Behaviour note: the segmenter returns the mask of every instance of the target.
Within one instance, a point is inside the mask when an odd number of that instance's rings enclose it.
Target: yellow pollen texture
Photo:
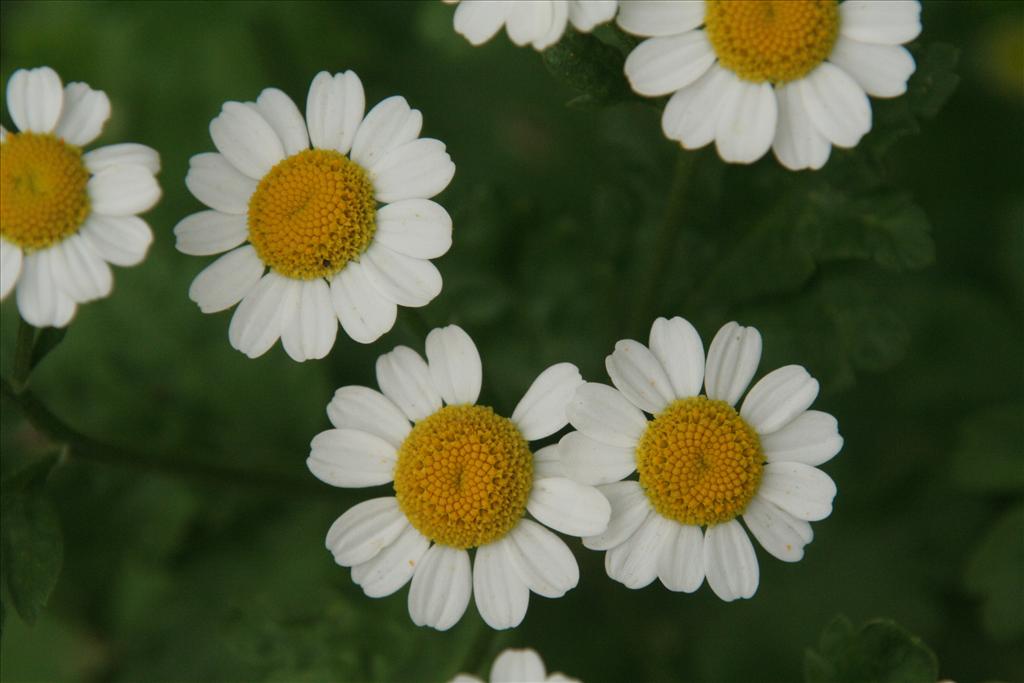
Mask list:
[[[416,424],[400,448],[394,481],[397,500],[404,513],[414,527],[436,543],[457,548],[470,548],[488,544],[505,536],[523,518],[533,479],[533,459],[528,444],[512,421],[498,415],[489,407],[470,405],[445,406]]]
[[[374,234],[376,205],[373,187],[362,167],[334,150],[305,150],[281,161],[264,176],[250,200],[248,210],[249,239],[263,262],[283,276],[306,280],[329,276],[341,271],[349,261],[357,258],[369,245]]]
[[[720,63],[743,79],[753,82],[783,83],[801,78],[809,73],[830,55],[838,34],[839,14],[837,0],[708,0],[706,4],[705,30]]]
[[[86,188],[90,175],[81,158],[81,150],[52,135],[28,133],[8,133],[4,142],[0,144],[0,235],[27,251],[47,248],[74,234],[89,215],[90,205]]]
[[[704,526],[728,521],[741,514],[756,492],[762,476],[764,456],[757,434],[727,402],[700,397],[675,400],[650,422],[638,445],[636,455],[640,483],[657,513],[682,524]]]

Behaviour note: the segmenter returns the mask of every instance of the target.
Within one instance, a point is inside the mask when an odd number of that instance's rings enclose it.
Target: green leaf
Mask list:
[[[1020,572],[1024,562],[1024,503],[1010,510],[998,519],[978,545],[968,562],[965,577],[967,590],[982,597],[982,620],[985,630],[998,640],[1008,641],[1024,637],[1024,613],[1020,610],[1024,600],[1024,590],[1020,581]]]
[[[2,522],[0,526],[0,545],[3,555],[3,574],[14,608],[27,623],[33,624],[48,601],[59,575],[63,559],[63,542],[59,520],[55,509],[39,485],[17,494],[4,497]]]
[[[1024,492],[1024,405],[1015,403],[1009,405],[988,409],[965,420],[960,426],[957,450],[953,454],[951,472],[955,481],[965,488],[977,491],[992,492]]]
[[[543,52],[543,59],[550,72],[583,94],[569,102],[570,106],[583,107],[605,105],[635,99],[623,73],[624,57],[618,50],[592,35],[567,30],[562,39],[556,44]]]
[[[910,634],[894,622],[887,619],[871,620],[856,629],[845,616],[840,616],[827,626],[820,637],[817,650],[808,649],[805,653],[804,666],[804,680],[808,683],[921,683],[937,681],[938,663],[934,653],[918,638]]]
[[[942,109],[957,87],[960,77],[954,72],[959,60],[959,48],[945,43],[932,43],[926,49],[923,55],[917,55],[918,64],[916,73],[909,83],[907,97],[912,111],[920,117],[929,118],[934,117]]]

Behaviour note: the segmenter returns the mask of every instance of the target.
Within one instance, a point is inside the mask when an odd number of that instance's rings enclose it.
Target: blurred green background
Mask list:
[[[559,46],[545,59],[501,36],[476,49],[452,31],[452,8],[441,3],[104,3],[4,2],[0,17],[0,75],[43,64],[109,93],[114,113],[98,144],[138,140],[162,152],[164,199],[148,217],[157,238],[143,266],[116,270],[114,296],[81,308],[67,336],[31,377],[31,391],[69,424],[110,448],[64,455],[45,485],[63,536],[62,570],[49,604],[31,628],[7,604],[2,644],[3,681],[441,681],[467,669],[485,673],[495,652],[508,645],[535,647],[549,666],[588,681],[793,681],[802,679],[805,653],[834,616],[892,618],[937,652],[940,676],[958,681],[1024,680],[1024,382],[1024,41],[1024,4],[1007,2],[925,2],[922,36],[911,46],[919,65],[906,98],[873,102],[875,128],[854,152],[835,150],[824,172],[793,174],[768,157],[749,167],[722,165],[712,150],[686,154],[661,136],[658,106],[640,102],[566,107],[580,93],[562,79],[573,53]],[[804,561],[787,565],[758,550],[762,584],[753,600],[722,604],[705,585],[696,595],[670,593],[658,584],[633,592],[605,577],[602,557],[569,540],[581,564],[581,585],[559,601],[534,596],[522,627],[491,637],[472,606],[457,627],[443,635],[411,625],[404,590],[381,601],[366,598],[322,546],[327,527],[349,506],[385,490],[334,490],[314,480],[303,465],[312,436],[329,426],[323,409],[338,385],[374,383],[375,356],[401,343],[421,350],[427,328],[455,321],[475,337],[484,359],[483,400],[507,415],[536,374],[550,363],[570,359],[593,381],[607,381],[603,360],[620,337],[644,338],[655,315],[683,315],[695,323],[706,342],[728,319],[759,327],[765,339],[760,375],[785,363],[804,363],[822,382],[817,407],[837,415],[847,446],[825,469],[839,485],[834,514],[818,524]],[[341,334],[329,358],[296,365],[279,347],[251,361],[227,344],[228,313],[204,316],[186,297],[190,281],[209,261],[176,253],[172,229],[179,219],[201,208],[183,185],[190,155],[213,149],[207,126],[225,100],[253,100],[263,87],[278,86],[303,105],[311,77],[319,70],[356,70],[371,104],[399,93],[424,114],[424,134],[444,141],[458,169],[439,200],[454,218],[454,247],[437,262],[446,282],[441,296],[423,310],[400,309],[397,327],[373,346],[360,346]],[[2,416],[3,468],[10,473],[53,452],[53,443],[5,399]],[[18,322],[13,297],[2,305],[2,369],[9,374]],[[683,155],[696,166],[687,187],[675,187],[680,213],[666,216],[674,169]],[[622,48],[625,39],[606,26],[599,38]]]

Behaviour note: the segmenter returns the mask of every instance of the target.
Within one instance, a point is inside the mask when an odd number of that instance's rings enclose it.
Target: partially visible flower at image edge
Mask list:
[[[461,328],[453,325],[432,330],[426,338],[426,361],[410,347],[400,346],[378,358],[375,371],[381,392],[360,385],[339,388],[326,410],[334,428],[314,437],[306,466],[327,485],[351,488],[393,484],[394,495],[371,499],[353,506],[336,520],[327,533],[326,545],[339,565],[352,568],[352,579],[371,598],[393,594],[411,580],[407,606],[413,623],[447,631],[461,619],[472,595],[483,620],[495,630],[516,627],[526,615],[530,592],[556,599],[577,585],[580,570],[567,544],[544,526],[574,537],[602,533],[610,516],[609,502],[593,487],[567,479],[559,468],[555,444],[533,453],[528,442],[551,436],[567,425],[566,406],[583,379],[571,363],[552,364],[535,379],[508,419],[476,401],[482,386],[482,364],[475,344]],[[476,548],[472,564],[468,550]]]
[[[542,659],[535,650],[527,648],[521,649],[510,648],[501,652],[494,660],[488,679],[489,683],[581,683],[578,679],[571,678],[559,672],[548,674]],[[454,678],[448,683],[484,683],[479,677],[463,673]]]
[[[149,225],[136,215],[152,208],[162,195],[155,176],[161,168],[158,152],[144,145],[132,143],[115,144],[84,152],[82,148],[97,139],[112,111],[107,94],[78,81],[63,85],[60,76],[50,67],[18,70],[11,75],[6,88],[6,104],[17,133],[0,127],[0,300],[5,299],[16,286],[17,307],[22,318],[35,327],[64,327],[72,320],[78,305],[109,296],[114,283],[110,265],[135,266],[143,260],[154,237]]]
[[[229,326],[230,345],[255,359],[281,340],[287,354],[296,361],[322,358],[333,348],[339,323],[352,340],[369,344],[391,329],[397,319],[397,306],[422,307],[434,299],[442,289],[442,277],[431,261],[449,251],[453,224],[446,210],[430,199],[445,189],[456,171],[442,141],[420,137],[423,116],[398,95],[383,99],[366,114],[363,85],[356,74],[319,72],[308,91],[305,119],[289,96],[274,87],[263,90],[254,102],[227,102],[209,127],[217,152],[192,156],[185,185],[209,209],[186,217],[175,228],[178,250],[197,257],[227,252],[197,275],[188,293],[204,313],[220,312],[238,304]]]
[[[558,42],[570,23],[577,31],[590,32],[598,25],[610,21],[614,16],[619,5],[618,0],[460,0],[444,0],[449,4],[459,3],[454,18],[454,29],[476,47],[488,41],[504,26],[512,42],[520,47],[530,45],[540,52]]]
[[[829,517],[836,488],[831,478],[817,467],[834,457],[844,445],[834,416],[808,408],[818,395],[819,383],[800,365],[788,365],[768,373],[752,386],[738,411],[734,408],[756,373],[761,355],[761,338],[756,329],[731,322],[722,327],[711,342],[706,358],[700,335],[688,321],[679,317],[654,321],[648,347],[634,340],[620,340],[605,364],[615,387],[589,382],[578,389],[566,412],[577,431],[566,434],[557,445],[563,471],[576,481],[597,486],[611,503],[611,519],[606,532],[582,539],[586,547],[604,552],[608,576],[636,590],[658,579],[671,591],[695,592],[706,579],[717,596],[726,601],[752,597],[759,585],[759,569],[753,546],[740,523],[740,517],[765,550],[782,561],[798,562],[814,536],[809,522]],[[638,480],[626,479],[637,470]]]
[[[727,162],[750,163],[761,158],[771,148],[780,163],[791,170],[822,168],[833,145],[852,149],[873,126],[869,95],[889,99],[903,94],[915,69],[915,59],[902,45],[916,38],[921,31],[920,4],[917,0],[675,0],[648,1],[624,2],[616,22],[627,32],[647,38],[628,55],[624,71],[635,93],[650,97],[671,96],[661,117],[664,134],[687,149],[698,149],[714,141],[720,157]]]

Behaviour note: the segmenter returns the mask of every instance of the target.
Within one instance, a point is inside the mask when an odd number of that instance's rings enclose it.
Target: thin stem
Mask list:
[[[35,327],[28,323],[19,315],[19,320],[11,379],[11,383],[19,390],[25,387],[32,369],[31,364],[37,331]]]

